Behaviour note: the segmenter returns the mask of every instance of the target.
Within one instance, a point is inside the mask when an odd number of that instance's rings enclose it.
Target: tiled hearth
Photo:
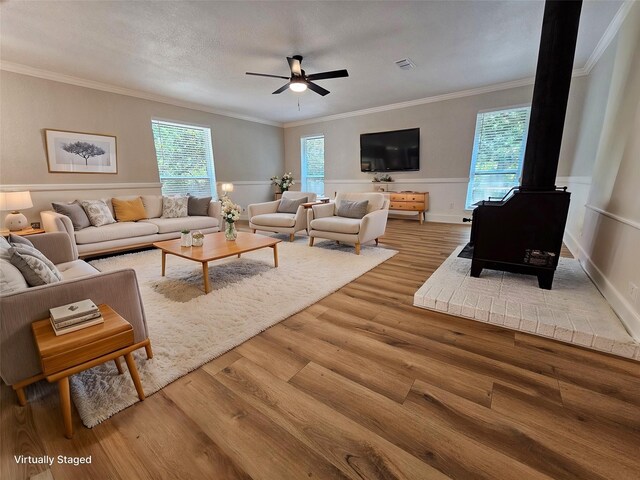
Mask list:
[[[458,247],[414,295],[414,306],[439,311],[563,341],[629,358],[640,360],[640,344],[631,337],[611,308],[585,273],[576,259],[561,258],[555,277],[552,291],[538,288],[537,277],[484,269],[480,278],[474,278],[469,275],[471,260],[457,257],[462,247]]]

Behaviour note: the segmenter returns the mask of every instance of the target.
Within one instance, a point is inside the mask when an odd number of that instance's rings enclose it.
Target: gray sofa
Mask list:
[[[75,231],[70,219],[64,215],[51,211],[45,211],[41,212],[42,225],[46,232],[64,232],[69,234],[73,241],[73,246],[79,257],[86,257],[106,253],[148,246],[155,242],[172,239],[180,237],[181,230],[199,230],[206,234],[220,231],[222,223],[221,202],[213,201],[209,204],[207,216],[192,216],[177,218],[162,218],[162,195],[155,196],[142,196],[149,218],[133,222],[118,222],[98,227],[92,226]],[[110,198],[106,203],[112,209]],[[120,197],[124,199],[132,199],[137,197]]]
[[[76,249],[68,234],[60,232],[32,235],[28,237],[35,247],[54,263],[62,274],[63,280],[57,283],[0,293],[0,376],[4,382],[16,388],[20,403],[24,403],[23,387],[42,378],[39,358],[32,335],[31,324],[35,321],[48,318],[50,308],[67,304],[89,298],[97,304],[108,304],[132,325],[134,332],[134,342],[147,350],[147,355],[151,357],[151,350],[144,310],[134,270],[130,269],[101,273],[89,264],[78,258]]]

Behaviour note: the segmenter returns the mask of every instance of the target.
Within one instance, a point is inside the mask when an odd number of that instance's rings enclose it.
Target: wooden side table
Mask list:
[[[58,382],[60,400],[66,437],[71,438],[73,434],[69,385],[69,376],[80,372],[111,360],[115,362],[118,372],[122,373],[119,357],[124,356],[128,368],[140,400],[144,400],[145,396],[132,354],[134,343],[133,327],[107,305],[98,305],[105,322],[60,336],[55,335],[49,319],[37,321],[32,324],[32,329],[39,354],[44,377],[50,382]]]
[[[25,229],[16,231],[2,230],[0,230],[0,234],[5,237],[7,237],[11,234],[13,234],[21,236],[27,236],[29,235],[45,233],[45,230],[40,228],[41,229],[37,229],[30,227]]]

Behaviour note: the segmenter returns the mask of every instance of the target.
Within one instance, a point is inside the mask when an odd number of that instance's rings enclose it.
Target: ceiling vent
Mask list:
[[[415,65],[412,60],[408,58],[404,58],[395,62],[395,63],[400,69],[404,70],[408,70],[412,69],[416,66]]]

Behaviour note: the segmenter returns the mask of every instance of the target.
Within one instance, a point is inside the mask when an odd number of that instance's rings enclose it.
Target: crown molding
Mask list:
[[[531,77],[523,79],[517,80],[454,92],[403,102],[386,105],[321,117],[286,123],[282,124],[285,129],[300,126],[324,122],[377,113],[427,104],[483,94],[525,86],[533,85],[535,81],[535,77]],[[572,76],[577,77],[588,75],[584,68],[580,68],[573,71]]]
[[[621,6],[613,18],[597,44],[582,70],[588,75],[599,60],[604,52],[610,44],[613,39],[617,34],[632,7],[634,3],[634,0],[626,0]]]
[[[2,61],[0,64],[0,70],[54,81],[58,82],[137,98],[219,115],[236,119],[279,127],[283,127],[282,123],[255,117],[243,115],[228,111],[218,109],[195,103],[183,101],[173,98],[155,94],[139,90],[131,89],[100,82],[67,75],[32,67],[26,65],[10,62]]]

